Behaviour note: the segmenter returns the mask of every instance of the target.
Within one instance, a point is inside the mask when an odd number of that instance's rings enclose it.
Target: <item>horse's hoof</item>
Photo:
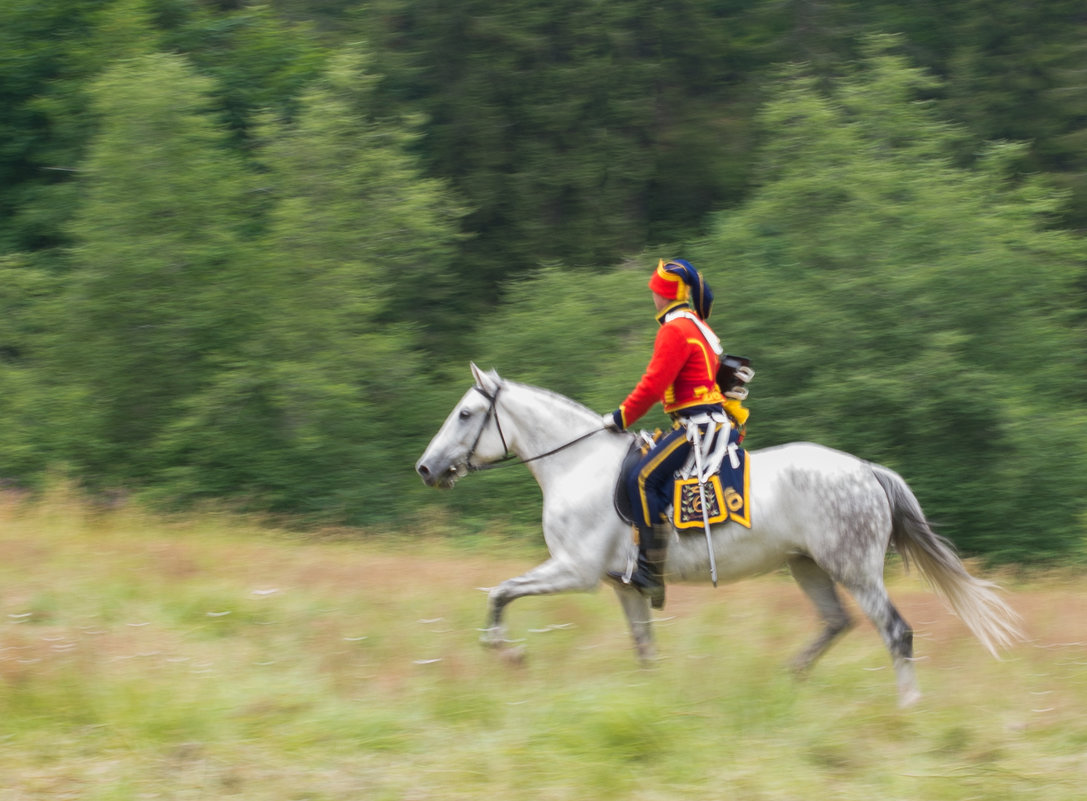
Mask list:
[[[790,662],[785,667],[793,679],[800,682],[806,681],[810,676],[810,665],[805,663]]]
[[[922,694],[918,688],[911,688],[910,690],[903,692],[900,696],[898,705],[900,709],[906,709],[913,706],[921,700]]]
[[[499,651],[500,659],[506,664],[515,667],[520,667],[525,664],[526,656],[526,652],[523,646],[504,647]]]

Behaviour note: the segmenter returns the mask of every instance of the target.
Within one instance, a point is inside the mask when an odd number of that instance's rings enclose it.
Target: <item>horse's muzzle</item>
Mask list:
[[[421,459],[415,466],[416,471],[427,486],[438,488],[452,488],[455,482],[464,472],[455,465],[451,465],[444,470],[433,468]]]

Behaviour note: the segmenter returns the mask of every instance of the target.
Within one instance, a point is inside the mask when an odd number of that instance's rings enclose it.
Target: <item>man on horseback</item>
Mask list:
[[[726,398],[716,380],[722,352],[718,338],[705,322],[711,312],[713,294],[701,275],[689,262],[681,259],[661,260],[649,281],[660,327],[656,336],[652,357],[639,383],[615,411],[604,415],[601,422],[611,430],[622,431],[645,414],[658,400],[674,421],[674,429],[657,439],[626,478],[638,540],[638,560],[628,582],[649,598],[654,609],[663,608],[665,594],[663,572],[671,526],[667,520],[675,472],[683,467],[690,454],[693,440],[702,440],[732,420],[742,427],[749,413],[736,398]],[[623,574],[609,573],[613,579],[627,580]]]

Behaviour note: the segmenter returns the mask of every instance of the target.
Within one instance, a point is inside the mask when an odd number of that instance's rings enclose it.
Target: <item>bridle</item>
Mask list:
[[[497,401],[503,385],[499,384],[492,395],[477,384],[472,387],[489,401],[489,406],[465,459],[465,466],[469,473],[532,462],[555,454],[605,429],[603,426],[592,430],[566,443],[546,452],[527,458],[520,458],[510,451],[498,416]],[[476,465],[471,462],[483,434],[493,417],[503,448],[504,456],[491,463]]]

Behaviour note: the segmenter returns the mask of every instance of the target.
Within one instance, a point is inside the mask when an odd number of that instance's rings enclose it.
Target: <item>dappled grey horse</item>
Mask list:
[[[970,576],[948,542],[931,529],[912,491],[897,473],[845,453],[810,443],[795,443],[749,452],[751,529],[729,522],[713,527],[712,544],[720,581],[733,581],[787,565],[798,584],[815,605],[824,628],[793,662],[795,671],[805,672],[852,623],[835,586],[846,588],[882,636],[893,660],[901,706],[920,699],[912,661],[912,632],[889,598],[882,579],[886,551],[892,544],[908,566],[911,561],[991,654],[1021,638],[1015,614],[997,594],[995,584]],[[543,534],[551,557],[539,566],[490,589],[484,643],[503,648],[508,642],[503,616],[504,608],[518,597],[595,589],[603,579],[613,585],[627,617],[637,652],[644,661],[655,657],[648,602],[635,588],[607,578],[607,571],[625,571],[633,546],[630,530],[614,510],[613,495],[622,461],[635,435],[603,431],[599,414],[559,394],[500,378],[498,374],[471,366],[475,383],[454,408],[415,466],[429,486],[450,487],[465,474],[511,458],[524,462],[543,492]],[[670,582],[709,582],[709,556],[705,537],[672,538],[665,570]]]

